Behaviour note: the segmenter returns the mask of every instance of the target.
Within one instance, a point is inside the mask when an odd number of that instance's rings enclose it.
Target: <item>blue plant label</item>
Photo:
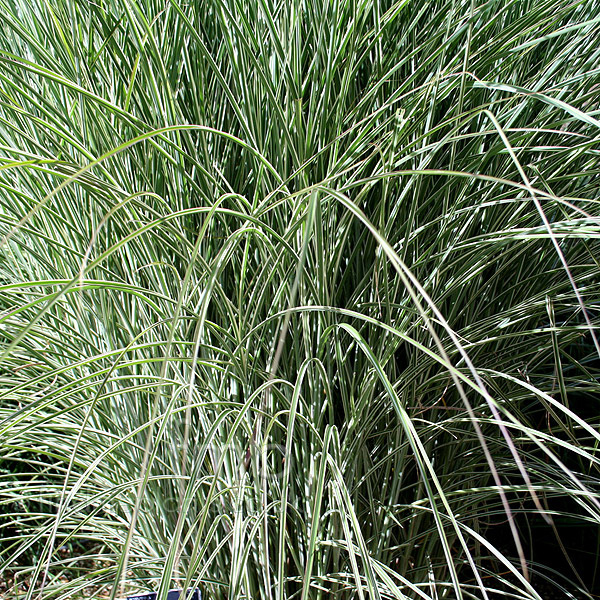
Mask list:
[[[182,595],[182,590],[172,590],[168,592],[166,600],[201,600],[201,595],[200,591],[197,587],[195,590],[188,590],[187,595]],[[157,600],[158,594],[157,592],[151,592],[149,593],[140,594],[127,597],[127,600]]]

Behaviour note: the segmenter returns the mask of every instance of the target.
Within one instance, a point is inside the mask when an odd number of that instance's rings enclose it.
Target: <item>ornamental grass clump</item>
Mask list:
[[[0,550],[0,570],[24,600],[123,596],[137,591],[200,588],[206,599],[542,599],[549,584],[560,597],[592,597],[597,578],[569,541],[566,526],[597,539],[600,525],[600,344],[600,105],[600,6],[593,0],[388,1],[154,0],[0,0]],[[596,542],[586,549],[597,563]]]

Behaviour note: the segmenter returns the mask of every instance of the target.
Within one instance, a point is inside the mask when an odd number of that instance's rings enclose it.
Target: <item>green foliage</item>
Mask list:
[[[599,409],[600,237],[599,5],[592,0],[389,1],[153,0],[0,0],[0,353],[0,453],[6,465],[0,473],[1,570],[19,568],[32,585],[25,597],[72,598],[93,584],[114,598],[127,591],[200,585],[208,598],[252,599],[365,598],[540,598],[535,585],[547,575],[523,526],[541,519],[600,525]],[[88,570],[59,551],[70,544],[84,546]],[[509,519],[509,543],[501,547],[494,524]]]

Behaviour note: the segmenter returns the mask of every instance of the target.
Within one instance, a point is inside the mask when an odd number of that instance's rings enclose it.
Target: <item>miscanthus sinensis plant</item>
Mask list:
[[[535,587],[545,576],[567,590],[566,582],[546,567],[529,524],[557,527],[560,518],[594,529],[600,523],[598,434],[599,396],[600,6],[593,0],[467,0],[461,1],[273,0],[0,0],[0,506],[0,569],[29,583],[21,598],[75,599],[89,586],[113,599],[130,591],[200,586],[208,599],[395,599],[541,598]],[[585,587],[571,569],[572,586]]]

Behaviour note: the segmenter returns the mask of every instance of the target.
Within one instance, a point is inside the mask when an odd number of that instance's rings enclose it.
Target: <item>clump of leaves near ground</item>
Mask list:
[[[25,600],[76,598],[91,587],[112,600],[132,591],[198,586],[208,599],[537,599],[550,583],[560,597],[591,597],[595,579],[560,536],[566,526],[597,533],[600,522],[599,479],[600,233],[600,21],[594,0],[384,1],[156,0],[0,0],[0,451],[1,571],[28,583]]]

